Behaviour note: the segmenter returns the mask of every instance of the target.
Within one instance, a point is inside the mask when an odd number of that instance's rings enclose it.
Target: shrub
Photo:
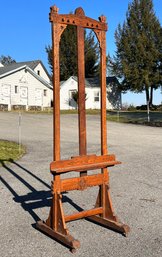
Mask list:
[[[130,104],[127,109],[129,111],[135,111],[136,109],[136,107],[132,104]]]

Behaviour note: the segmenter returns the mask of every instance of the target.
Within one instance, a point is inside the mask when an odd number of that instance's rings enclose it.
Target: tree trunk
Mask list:
[[[151,86],[150,95],[149,107],[152,107],[153,103],[153,88],[154,90],[153,86]]]
[[[150,122],[150,110],[149,106],[150,104],[149,91],[149,87],[146,86],[145,88],[146,96],[147,112],[147,121]]]
[[[150,103],[149,90],[149,89],[146,85],[145,89],[146,97],[146,104]]]

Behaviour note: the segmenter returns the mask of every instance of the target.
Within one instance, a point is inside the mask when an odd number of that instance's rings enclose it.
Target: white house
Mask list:
[[[38,108],[42,109],[46,107],[50,107],[51,105],[53,91],[51,86],[49,74],[43,64],[39,59],[35,61],[13,63],[6,66],[0,65],[0,109],[5,108],[9,110],[12,108],[21,107],[27,110],[34,108]]]
[[[68,80],[61,82],[60,89],[60,109],[62,110],[75,109],[77,108],[77,104],[74,100],[72,95],[78,91],[78,86],[77,77],[73,76],[71,76]],[[86,109],[100,109],[100,97],[101,93],[100,88],[99,78],[86,78],[85,80],[86,104]],[[107,97],[106,108],[109,109],[119,109],[121,106],[121,94],[120,85],[116,77],[107,77],[106,79],[107,87],[106,92],[107,90]]]

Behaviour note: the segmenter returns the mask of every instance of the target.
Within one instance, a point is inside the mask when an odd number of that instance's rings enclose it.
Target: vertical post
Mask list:
[[[18,137],[19,149],[19,153],[20,155],[21,147],[21,142],[22,144],[21,139],[21,124],[22,118],[21,111],[19,111],[19,115],[18,128]]]
[[[101,31],[101,45],[100,43],[101,51],[101,69],[100,73],[101,87],[101,154],[103,155],[107,154],[107,135],[106,116],[106,33],[103,31]],[[108,191],[107,193],[107,188],[105,184],[104,183],[101,187],[101,196],[100,194],[101,200],[101,204],[103,208],[103,212],[102,217],[105,218],[106,216],[107,202],[106,202]],[[102,173],[106,174],[108,172],[106,167],[105,169],[102,169]]]
[[[53,71],[53,160],[56,161],[60,160],[60,74],[59,51],[59,46],[61,35],[64,30],[66,27],[66,25],[60,25],[60,23],[56,22],[57,18],[59,17],[58,15],[58,11],[59,9],[54,5],[51,9],[50,16],[50,20],[52,23],[52,43]],[[53,196],[52,200],[52,204],[49,217],[46,222],[56,233],[59,230],[66,234],[67,232],[64,226],[64,225],[61,208],[61,203],[60,198],[61,200],[60,187],[60,175],[58,174],[59,175],[54,175],[52,183],[52,192]]]
[[[85,70],[84,51],[84,28],[79,26],[77,26],[77,36],[78,54],[78,91],[79,95],[78,104],[78,109],[79,127],[79,154],[82,155],[86,155],[86,120],[85,101]]]
[[[106,117],[106,35],[105,31],[102,31],[101,34],[101,39],[102,37],[100,48],[101,46],[101,69],[100,74],[101,92],[101,154],[103,155],[107,154],[107,134]]]
[[[59,28],[59,24],[55,23],[52,23],[53,28],[52,31],[52,39],[53,59],[53,160],[55,161],[60,159],[60,76],[59,57],[59,34],[58,32]]]
[[[59,34],[59,24],[55,23],[52,23],[53,28],[52,29],[52,39],[53,59],[53,160],[56,161],[60,159],[60,75],[59,54],[59,39],[60,41]],[[59,195],[55,192],[53,196],[52,202],[51,215],[51,224],[52,228],[56,231],[58,230],[58,225],[59,211],[58,209]],[[53,181],[57,185],[60,181],[60,176],[54,176]]]

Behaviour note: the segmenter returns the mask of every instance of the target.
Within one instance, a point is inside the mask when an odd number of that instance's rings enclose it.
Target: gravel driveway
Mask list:
[[[81,247],[75,254],[75,256],[96,257],[107,256],[116,257],[146,257],[162,257],[162,128],[141,126],[135,125],[108,122],[108,147],[110,153],[115,153],[118,160],[122,161],[122,164],[110,169],[110,182],[112,199],[115,212],[122,222],[129,225],[131,230],[127,238],[117,233],[91,223],[83,219],[76,221],[67,224],[70,232],[75,238],[80,240]],[[51,199],[50,192],[50,182],[52,178],[49,171],[49,165],[52,160],[52,116],[41,114],[22,114],[21,121],[21,128],[18,127],[19,121],[19,117],[18,113],[6,113],[0,112],[0,138],[10,140],[18,141],[19,135],[18,134],[21,130],[21,141],[27,148],[27,154],[20,160],[14,163],[0,167],[0,171],[2,182],[0,185],[0,226],[1,230],[0,237],[1,246],[0,251],[0,256],[5,257],[30,257],[45,257],[72,256],[68,249],[35,229],[35,224],[37,220],[47,218]],[[67,158],[73,155],[78,155],[77,122],[77,115],[61,115],[61,154],[62,158]],[[76,203],[84,208],[92,207],[95,202],[98,189],[94,187],[83,192],[73,191],[63,195],[64,205],[66,212],[73,212]],[[88,153],[100,153],[99,116],[87,116],[88,135],[87,137],[88,145]]]

